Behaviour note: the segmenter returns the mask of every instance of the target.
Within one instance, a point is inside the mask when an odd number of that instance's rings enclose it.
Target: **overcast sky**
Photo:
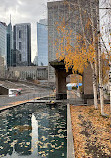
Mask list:
[[[47,18],[47,2],[52,1],[54,0],[0,0],[0,21],[4,22],[8,25],[10,21],[10,15],[11,13],[12,25],[19,23],[31,23],[32,39],[32,60],[33,60],[35,55],[37,51],[37,40],[36,42],[37,36],[37,31],[36,24],[40,19]]]

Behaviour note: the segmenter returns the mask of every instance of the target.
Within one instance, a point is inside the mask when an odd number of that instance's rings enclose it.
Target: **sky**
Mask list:
[[[10,13],[11,15],[11,19],[12,25],[19,23],[31,23],[31,36],[32,54],[32,62],[37,52],[37,27],[36,23],[41,19],[47,18],[47,2],[53,1],[55,0],[0,0],[0,21],[4,22],[8,25],[10,21]]]

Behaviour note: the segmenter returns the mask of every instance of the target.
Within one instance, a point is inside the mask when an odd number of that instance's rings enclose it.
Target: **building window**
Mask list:
[[[19,54],[19,61],[21,61],[21,54]]]
[[[19,31],[19,38],[21,38],[21,35],[22,31],[20,29]]]
[[[19,42],[19,50],[21,50],[21,42]]]

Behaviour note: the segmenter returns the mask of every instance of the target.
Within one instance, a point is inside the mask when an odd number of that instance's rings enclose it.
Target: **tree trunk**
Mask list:
[[[98,105],[97,96],[97,88],[95,82],[96,82],[94,78],[93,80],[93,85],[94,97],[94,103],[95,109],[98,109]]]
[[[111,117],[111,68],[110,66],[109,78],[110,90],[110,119]]]
[[[93,67],[92,63],[90,63],[91,65],[91,67],[93,71],[93,87],[94,99],[94,103],[95,109],[98,109],[98,105],[97,94],[97,81],[94,69],[94,65]]]
[[[101,52],[100,45],[99,48],[99,81],[100,95],[100,101],[101,111],[101,115],[104,115],[104,99],[103,86],[102,73],[102,65]]]
[[[94,68],[92,68],[93,70],[93,83],[94,97],[94,101],[95,109],[99,108],[98,107],[97,93],[97,89],[98,81],[97,83],[98,71],[98,61],[97,63],[98,59],[98,52],[97,48],[98,48],[97,44],[96,35],[97,31],[95,30],[93,16],[94,18],[94,13],[92,9],[92,3],[93,5],[92,0],[90,0],[90,6],[91,14],[90,21],[91,19],[92,29],[93,41],[95,53],[94,52],[95,59]]]

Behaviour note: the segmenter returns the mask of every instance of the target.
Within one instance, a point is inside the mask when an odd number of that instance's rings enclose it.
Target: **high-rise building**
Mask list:
[[[31,63],[31,24],[29,23],[23,23],[21,24],[16,24],[14,27],[14,50],[18,50],[21,54],[21,66],[29,66]]]
[[[6,33],[6,29],[7,27],[5,23],[1,22],[0,23],[0,56],[4,58],[4,64],[7,68],[7,44]]]
[[[12,65],[12,58],[11,53],[13,49],[13,34],[11,20],[9,24],[7,27],[7,67],[13,66]]]
[[[76,43],[77,36],[82,35],[83,35],[83,30],[85,30],[85,35],[88,41],[92,39],[92,28],[90,27],[88,32],[86,29],[86,22],[88,22],[88,19],[93,18],[95,30],[97,30],[97,22],[99,15],[99,0],[91,0],[93,1],[87,0],[67,0],[67,3],[65,0],[61,1],[49,2],[47,3],[48,11],[48,62],[52,61],[56,59],[56,52],[57,54],[60,50],[59,49],[60,42],[59,44],[59,39],[61,39],[61,34],[63,33],[58,32],[57,28],[60,26],[63,26],[60,24],[64,23],[65,26],[67,31],[71,30],[72,31],[70,43],[72,47],[75,47]],[[49,68],[48,73],[48,78],[49,82],[54,82],[55,80],[55,73],[54,68],[50,66],[50,63],[48,67]],[[55,42],[58,41],[58,44],[55,45]],[[65,39],[64,42],[64,47],[65,45]]]
[[[24,63],[21,62],[21,52],[17,50],[12,50],[11,53],[11,66],[16,67],[16,66],[20,66]]]
[[[38,66],[38,56],[35,56],[34,61],[33,60],[34,65]]]
[[[38,54],[38,66],[48,66],[48,33],[47,20],[45,19],[41,19],[38,24],[38,21],[37,24],[37,40]]]
[[[0,76],[2,79],[5,75],[5,71],[4,62],[4,58],[0,56]]]

